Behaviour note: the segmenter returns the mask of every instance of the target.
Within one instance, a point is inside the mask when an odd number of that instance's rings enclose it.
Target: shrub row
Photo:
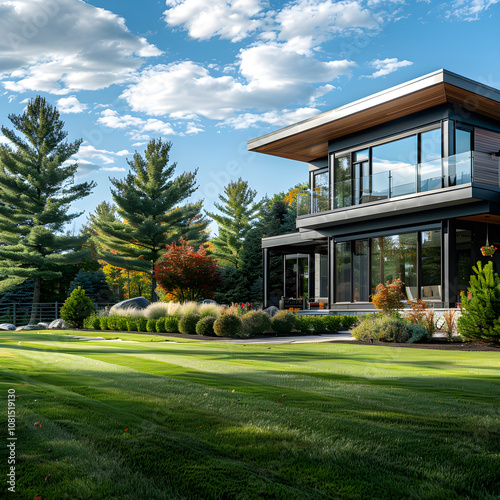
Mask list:
[[[240,317],[233,314],[223,314],[219,317],[213,316],[202,316],[196,313],[187,313],[180,319],[176,316],[161,317],[157,319],[147,319],[143,317],[124,317],[118,316],[100,317],[93,315],[86,318],[83,324],[84,328],[100,330],[133,331],[156,333],[182,333],[194,335],[216,336],[241,336],[245,337],[272,332],[279,334],[286,334],[295,331],[310,334],[335,333],[343,329],[349,329],[360,319],[356,316],[304,315],[297,315],[288,311],[280,311],[272,318],[266,313],[262,311],[251,311]]]
[[[384,314],[382,315],[374,315],[361,321],[351,332],[354,338],[361,341],[393,342],[400,343],[408,342],[411,343],[427,340],[430,336],[429,331],[422,325],[418,324],[408,323],[397,316]]]

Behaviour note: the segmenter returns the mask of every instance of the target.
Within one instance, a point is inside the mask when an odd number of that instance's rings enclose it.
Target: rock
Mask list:
[[[49,328],[49,324],[47,323],[41,322],[37,324],[38,328],[43,329],[45,330]]]
[[[279,309],[278,308],[274,306],[271,306],[266,309],[264,309],[264,313],[265,311],[270,317],[274,317],[279,311]]]
[[[36,325],[30,324],[32,325],[27,325],[21,326],[16,328],[16,331],[24,331],[35,330],[39,330],[41,329],[37,323]]]
[[[62,319],[55,319],[57,320],[53,320],[48,326],[48,329],[66,329],[66,324],[64,320]]]
[[[116,304],[112,306],[110,310],[110,314],[129,309],[134,309],[141,310],[146,308],[150,303],[146,298],[142,297],[137,297],[131,299],[125,300]]]
[[[6,323],[2,323],[4,324],[0,324],[0,330],[9,331],[16,330],[16,329],[15,325]]]

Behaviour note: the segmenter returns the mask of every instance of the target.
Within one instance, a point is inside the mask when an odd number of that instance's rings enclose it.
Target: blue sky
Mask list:
[[[136,151],[142,152],[151,137],[172,141],[171,160],[178,162],[178,172],[198,169],[199,188],[192,200],[205,199],[204,208],[212,210],[218,194],[229,181],[241,177],[261,196],[282,191],[306,179],[307,167],[297,162],[246,152],[247,140],[441,68],[447,69],[494,87],[500,88],[500,0],[458,0],[444,3],[427,0],[299,0],[288,2],[249,0],[175,0],[139,2],[128,0],[0,0],[0,124],[9,127],[8,113],[21,113],[28,99],[40,94],[58,107],[71,139],[85,139],[79,154],[79,180],[93,179],[99,184],[92,195],[73,208],[87,211],[76,223],[77,228],[98,203],[111,200],[109,177],[123,177],[127,170],[126,160]]]

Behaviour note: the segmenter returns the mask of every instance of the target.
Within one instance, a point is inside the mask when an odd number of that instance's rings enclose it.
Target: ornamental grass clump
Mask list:
[[[217,336],[234,336],[238,334],[242,328],[242,324],[241,320],[238,316],[231,314],[223,314],[214,322],[214,331]]]
[[[373,316],[364,320],[357,326],[351,330],[352,335],[356,340],[365,341],[395,342],[400,343],[406,342],[411,337],[407,327],[407,324],[394,316],[385,316]]]
[[[271,320],[272,326],[273,331],[280,334],[286,333],[290,333],[294,329],[296,322],[296,317],[294,313],[287,311],[282,310],[277,313]]]
[[[214,324],[217,319],[215,316],[205,316],[200,319],[196,325],[196,334],[203,336],[215,336],[214,328]]]
[[[160,318],[168,315],[169,303],[161,302],[156,302],[151,304],[149,304],[143,311],[144,318],[156,320]]]
[[[242,327],[242,331],[247,334],[250,335],[262,334],[263,333],[271,330],[271,320],[268,314],[262,311],[250,311],[245,314],[241,317]]]
[[[221,315],[222,311],[222,307],[216,304],[206,303],[198,306],[197,311],[200,315],[202,318],[207,316],[211,316],[217,318]]]
[[[391,314],[399,310],[404,308],[403,302],[405,299],[403,292],[404,283],[398,278],[398,279],[386,282],[385,284],[381,283],[375,287],[375,293],[371,296],[373,305],[378,309],[381,309],[384,313]]]
[[[178,326],[179,332],[185,334],[196,335],[196,325],[201,318],[200,314],[192,313],[188,313],[182,317],[179,321]]]

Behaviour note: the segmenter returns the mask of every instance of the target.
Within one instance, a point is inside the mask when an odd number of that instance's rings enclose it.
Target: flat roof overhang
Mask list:
[[[440,70],[435,72],[348,104],[254,139],[247,142],[247,150],[305,162],[328,156],[328,142],[333,139],[363,130],[445,103],[455,103],[468,111],[472,111],[496,120],[500,120],[500,91],[496,89],[445,70]]]

